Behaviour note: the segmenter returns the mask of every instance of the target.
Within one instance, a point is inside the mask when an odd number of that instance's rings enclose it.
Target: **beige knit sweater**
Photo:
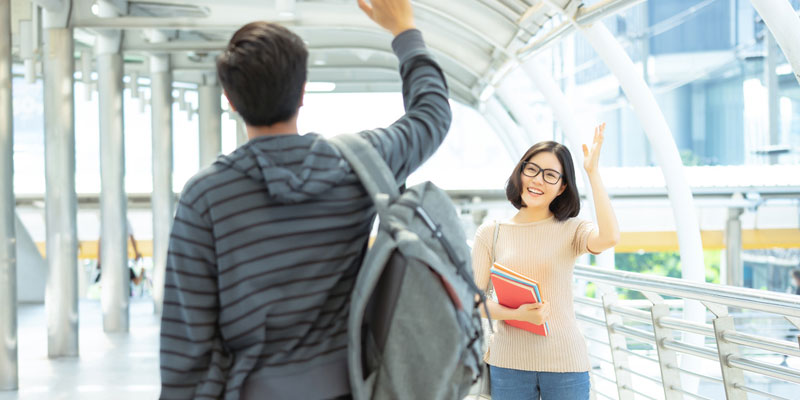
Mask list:
[[[541,295],[544,301],[550,303],[551,314],[548,320],[549,332],[547,338],[508,325],[497,320],[495,334],[490,338],[485,360],[490,365],[521,370],[548,372],[584,372],[590,369],[586,344],[575,317],[573,303],[573,268],[577,257],[589,251],[587,247],[589,235],[595,226],[591,222],[575,218],[559,221],[552,217],[545,220],[522,224],[500,222],[495,254],[497,262],[539,282]],[[491,296],[490,278],[491,254],[495,222],[490,221],[478,227],[472,252],[473,266],[477,285]]]

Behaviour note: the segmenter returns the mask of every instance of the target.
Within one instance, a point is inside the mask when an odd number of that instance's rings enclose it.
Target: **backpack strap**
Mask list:
[[[367,140],[356,134],[342,134],[329,139],[329,142],[337,148],[355,172],[364,187],[373,200],[377,194],[385,194],[389,196],[390,201],[398,197],[399,193],[398,186],[394,175],[384,160],[377,151]]]

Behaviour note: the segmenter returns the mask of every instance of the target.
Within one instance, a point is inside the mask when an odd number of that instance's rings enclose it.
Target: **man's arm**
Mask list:
[[[219,306],[217,290],[217,270],[212,232],[208,222],[188,204],[179,203],[173,225],[168,252],[160,344],[161,398],[172,399],[192,399],[202,395],[218,398],[222,397],[229,357],[225,351],[217,326]]]
[[[372,0],[370,5],[363,0],[359,0],[359,5],[370,18],[396,36],[391,45],[399,60],[404,104],[406,114],[388,128],[361,132],[360,135],[369,140],[387,162],[398,182],[404,182],[407,177],[432,155],[442,142],[449,128],[452,117],[448,99],[448,91],[443,73],[426,48],[421,32],[414,28],[413,16],[409,0]]]

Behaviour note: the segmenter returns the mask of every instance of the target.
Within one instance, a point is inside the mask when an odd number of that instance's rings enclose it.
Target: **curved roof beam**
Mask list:
[[[73,21],[74,26],[95,29],[184,29],[231,31],[238,28],[244,21],[240,16],[238,21],[214,18],[212,22],[207,19],[185,18],[122,17],[107,19],[98,17],[90,13],[90,0],[75,0],[77,4],[74,10]],[[422,28],[426,35],[429,46],[437,56],[443,55],[442,60],[447,59],[464,71],[458,75],[463,79],[466,73],[476,77],[476,82],[470,83],[474,86],[481,75],[490,67],[494,47],[490,43],[491,49],[481,48],[475,44],[464,41],[454,41],[452,34],[443,30],[439,21],[419,21]],[[299,14],[299,18],[284,22],[287,26],[300,32],[313,30],[334,31],[358,31],[368,34],[381,35],[383,43],[388,44],[392,36],[377,27],[356,9],[345,8],[341,6],[315,5],[313,9],[307,8]],[[342,25],[330,26],[331,16],[325,10],[340,14],[335,20],[341,21]],[[248,20],[269,15],[254,15],[250,12]]]
[[[366,64],[361,60],[355,58],[338,64],[320,65],[309,65],[309,80],[318,80],[334,82],[352,82],[357,81],[365,83],[374,82],[384,83],[391,82],[401,83],[398,72],[396,61],[379,64]],[[216,70],[215,63],[208,61],[194,62],[184,55],[173,54],[170,58],[170,62],[173,71],[179,72],[186,71],[204,72]],[[470,86],[451,75],[445,72],[446,79],[452,95],[458,98],[461,102],[472,105],[477,101]]]
[[[475,29],[469,22],[476,23],[479,21],[465,21],[458,18],[454,15],[456,10],[449,10],[453,13],[448,13],[427,4],[417,1],[412,1],[412,3],[417,10],[430,13],[454,26],[458,27],[464,31],[479,38],[485,42],[500,50],[504,54],[509,57],[514,56],[506,51],[507,44],[486,34],[483,29]],[[510,34],[506,41],[513,40],[515,24],[513,25]]]
[[[287,26],[310,26],[329,25],[333,14],[340,28],[351,27],[358,27],[378,30],[374,24],[356,8],[344,5],[319,3],[310,4],[298,3],[296,17],[292,18],[283,17],[265,9],[258,13],[229,13],[225,17],[203,18],[168,18],[123,16],[114,18],[101,18],[91,13],[92,0],[74,0],[76,4],[73,10],[72,22],[74,27],[100,29],[145,29],[149,28],[179,30],[195,29],[212,30],[234,30],[247,23],[260,19],[280,22]],[[448,25],[456,27],[468,36],[477,38],[487,46],[490,53],[498,45],[504,47],[501,42],[474,29],[469,25],[436,8],[415,1],[417,8],[436,17],[432,19],[425,18],[423,14],[417,16],[417,22],[428,35]],[[450,44],[457,42],[451,39]]]
[[[800,18],[789,2],[785,1],[772,2],[761,0],[751,0],[752,4],[762,18],[780,46],[793,69],[795,77],[800,84]]]
[[[227,41],[196,41],[173,41],[157,43],[147,42],[127,43],[123,44],[123,51],[142,52],[167,52],[216,51],[220,51],[224,50],[228,43]],[[339,45],[327,46],[318,46],[313,43],[309,43],[308,48],[310,52],[343,51],[367,51],[395,56],[393,52],[389,46],[383,47],[373,47],[347,43]],[[480,73],[476,71],[468,65],[463,64],[457,59],[452,56],[437,49],[431,48],[435,56],[460,68],[476,80],[480,78]]]
[[[645,1],[646,0],[607,0],[600,3],[587,7],[582,7],[578,9],[574,17],[574,21],[567,20],[555,27],[545,34],[539,39],[517,50],[517,55],[520,59],[529,57],[545,49],[551,44],[565,36],[575,31],[575,24],[583,26],[587,26],[604,18],[622,11]]]

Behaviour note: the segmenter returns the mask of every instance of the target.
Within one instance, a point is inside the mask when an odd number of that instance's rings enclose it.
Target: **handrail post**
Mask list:
[[[623,350],[627,349],[626,339],[624,335],[616,333],[613,327],[614,324],[622,324],[622,317],[613,313],[610,307],[617,302],[617,298],[616,294],[607,294],[602,297],[604,314],[609,338],[609,342],[618,390],[618,396],[619,400],[634,400],[634,394],[631,390],[632,386],[631,376],[627,369],[628,365],[627,355]]]
[[[785,316],[785,319],[791,323],[796,329],[800,329],[800,318],[796,317]],[[800,335],[799,333],[796,337],[798,343],[798,347],[800,347]]]
[[[745,384],[744,375],[742,369],[731,367],[728,362],[729,356],[739,356],[739,346],[726,340],[724,337],[725,332],[735,331],[734,318],[728,314],[728,306],[705,302],[703,303],[715,316],[713,322],[719,359],[726,396],[726,400],[746,400],[747,396],[746,392],[739,388]]]
[[[672,329],[666,328],[660,325],[660,318],[670,316],[670,309],[668,305],[664,303],[663,299],[660,295],[649,292],[642,292],[648,300],[652,302],[651,313],[653,330],[663,386],[666,400],[679,400],[683,398],[681,391],[681,378],[679,370],[677,368],[678,364],[676,352],[665,347],[664,340],[673,338]]]

